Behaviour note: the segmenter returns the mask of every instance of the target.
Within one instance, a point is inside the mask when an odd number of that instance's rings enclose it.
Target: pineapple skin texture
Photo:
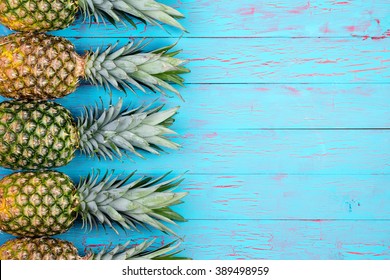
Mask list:
[[[75,91],[79,83],[79,78],[84,76],[84,58],[80,57],[74,49],[74,45],[64,38],[44,34],[34,33],[16,33],[0,38],[0,94],[9,98],[20,99],[43,100],[61,98]]]
[[[3,244],[0,248],[0,260],[77,260],[81,259],[78,255],[77,249],[71,242],[49,238],[27,238],[19,238],[10,240]]]
[[[69,163],[74,157],[75,152],[79,145],[80,138],[77,127],[70,112],[62,106],[53,102],[43,101],[22,101],[13,100],[0,103],[0,165],[3,167],[16,170],[25,169],[44,169],[63,166]]]
[[[9,28],[16,31],[37,31],[41,32],[57,30],[67,28],[70,24],[74,22],[79,7],[78,0],[0,0],[0,22]]]
[[[41,171],[37,172],[22,172],[9,175],[3,178],[0,182],[0,230],[13,235],[27,237],[36,237],[56,235],[67,231],[73,224],[80,208],[80,198],[74,185],[70,178],[65,174],[54,171]]]

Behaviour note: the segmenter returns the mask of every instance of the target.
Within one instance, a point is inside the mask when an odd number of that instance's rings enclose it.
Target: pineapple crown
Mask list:
[[[100,47],[94,52],[88,53],[85,66],[85,77],[94,85],[103,85],[105,89],[109,89],[113,87],[124,92],[128,89],[133,92],[136,87],[145,93],[145,88],[167,95],[166,90],[174,93],[183,100],[178,90],[173,87],[169,82],[183,86],[184,79],[178,75],[190,72],[183,65],[186,61],[174,57],[182,51],[169,52],[177,43],[149,52],[141,52],[148,45],[142,40],[137,43],[131,41],[121,48],[117,48],[118,43],[109,46],[103,51]]]
[[[132,109],[122,109],[123,102],[121,98],[116,105],[111,105],[106,110],[103,105],[100,109],[98,105],[91,107],[84,107],[84,114],[77,119],[80,136],[80,149],[81,153],[91,156],[96,156],[99,158],[108,158],[112,160],[115,157],[119,159],[125,154],[132,153],[142,158],[144,157],[136,150],[140,149],[155,154],[159,154],[163,147],[169,148],[177,150],[180,146],[166,138],[164,135],[169,134],[174,134],[176,133],[168,128],[174,121],[173,117],[177,112],[180,107],[176,107],[162,111],[163,105],[150,109],[151,105],[147,106],[142,106]]]
[[[118,233],[114,225],[115,224],[124,229],[138,229],[138,226],[148,228],[148,226],[158,229],[166,233],[175,234],[171,229],[161,222],[173,224],[177,221],[183,222],[186,221],[182,216],[172,210],[170,206],[176,205],[182,203],[181,199],[187,195],[185,192],[177,193],[171,191],[184,180],[180,176],[170,179],[165,179],[169,173],[154,179],[146,176],[130,182],[128,181],[134,176],[135,172],[122,179],[107,172],[101,179],[98,172],[91,174],[80,181],[77,187],[80,197],[80,211],[83,222],[83,227],[91,228],[100,223],[103,227],[108,226]]]
[[[182,243],[178,241],[174,241],[160,247],[152,250],[148,250],[155,241],[155,239],[149,241],[145,241],[138,245],[129,248],[130,240],[123,245],[118,245],[111,250],[105,248],[97,253],[88,256],[94,260],[159,260],[181,260],[188,259],[190,258],[178,257],[176,255],[183,251],[177,249]]]
[[[92,19],[98,23],[101,19],[105,25],[105,19],[114,25],[119,22],[125,25],[125,21],[129,22],[133,27],[138,28],[133,20],[134,18],[139,20],[146,24],[156,25],[161,27],[160,22],[176,27],[186,32],[185,28],[175,19],[184,18],[184,15],[171,7],[152,0],[79,0],[79,5],[83,15],[84,19],[91,23]]]
[[[176,256],[184,250],[179,249],[181,242],[177,240],[171,242],[153,249],[151,248],[156,239],[146,240],[140,244],[131,247],[129,241],[122,245],[118,245],[111,249],[106,247],[97,253],[89,251],[85,257],[78,256],[76,247],[71,242],[53,238],[45,237],[34,238],[28,237],[23,237],[9,240],[0,247],[0,259],[9,260],[38,260],[49,259],[90,260],[164,260],[179,260],[190,259],[185,257],[180,257]]]

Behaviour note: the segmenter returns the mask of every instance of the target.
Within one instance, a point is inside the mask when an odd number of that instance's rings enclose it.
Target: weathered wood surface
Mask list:
[[[376,220],[371,221],[351,220],[221,220],[191,220],[186,223],[181,224],[177,232],[184,236],[183,246],[186,250],[180,255],[200,259],[332,259],[345,259],[349,260],[366,259],[387,259],[390,253],[389,245],[390,239],[390,221]],[[175,238],[154,231],[152,232],[132,233],[116,235],[110,230],[105,231],[101,228],[99,231],[85,232],[79,224],[69,232],[58,237],[75,243],[82,255],[91,250],[98,250],[102,248],[119,242],[123,243],[130,239],[137,244],[148,238],[157,238],[158,244],[165,244]],[[0,233],[0,243],[4,242],[12,237]]]
[[[174,208],[190,220],[209,219],[229,220],[234,219],[258,219],[262,220],[273,219],[359,219],[369,220],[376,219],[387,219],[390,214],[390,209],[387,205],[390,188],[387,187],[388,175],[312,175],[314,176],[285,174],[265,175],[195,175],[187,174],[184,181],[177,190],[191,193],[188,197],[184,199],[185,203]],[[88,170],[78,172],[68,173],[76,183],[81,173],[87,174]],[[183,224],[181,229],[186,230],[187,224]],[[140,172],[136,177],[141,177]],[[153,175],[149,171],[147,175]]]
[[[117,173],[127,173],[137,169],[140,174],[158,175],[170,170],[176,175],[187,171],[186,178],[179,190],[190,191],[185,203],[174,208],[190,220],[176,230],[184,239],[184,255],[198,259],[390,259],[390,253],[390,110],[390,50],[390,4],[388,0],[368,1],[328,1],[286,0],[266,1],[246,0],[240,1],[168,0],[164,2],[181,10],[188,17],[182,22],[191,33],[183,34],[168,26],[169,34],[157,27],[144,28],[141,23],[138,30],[82,24],[79,19],[71,28],[53,33],[70,38],[80,53],[118,41],[125,43],[128,37],[156,37],[149,47],[158,47],[175,42],[183,35],[176,48],[184,50],[180,57],[189,59],[188,67],[193,71],[186,76],[186,87],[180,90],[187,102],[151,94],[125,97],[126,103],[140,104],[146,102],[167,103],[167,107],[180,105],[181,109],[173,128],[180,133],[175,138],[183,146],[181,150],[159,156],[147,155],[147,160],[99,161],[78,156],[67,166],[60,169],[76,181],[96,167],[102,170],[115,168]],[[71,231],[58,237],[74,242],[80,251],[125,241],[131,237],[136,243],[154,236],[163,244],[174,238],[155,231],[117,235],[109,230],[85,232],[78,223]],[[82,106],[99,102],[99,95],[107,105],[111,98],[104,90],[83,84],[76,93],[58,101],[78,116]],[[0,244],[10,239],[9,235],[0,232]],[[113,102],[125,95],[113,90]],[[1,36],[11,32],[0,26]],[[10,174],[10,170],[0,169],[0,175]]]
[[[353,36],[384,37],[389,36],[389,28],[390,20],[388,16],[389,4],[387,0],[372,1],[356,0],[351,1],[327,0],[299,0],[295,1],[287,0],[268,1],[260,0],[243,0],[239,1],[223,0],[187,0],[183,1],[175,0],[164,0],[163,2],[180,10],[187,17],[180,21],[190,32],[183,36],[190,37],[208,37],[212,36],[221,37],[344,37]],[[154,37],[165,36],[177,36],[181,32],[173,28],[165,27],[172,34],[170,35],[160,28],[156,27],[145,27],[142,23],[138,23],[138,30],[134,30],[131,26],[125,27],[119,24],[117,29],[108,23],[107,26],[84,23],[79,19],[67,30],[59,31],[54,33],[63,36],[98,37],[117,37],[140,36]],[[0,28],[0,33],[8,32],[7,28]]]
[[[85,174],[91,167],[123,169],[136,169],[146,173],[153,172],[163,173],[170,169],[178,173],[187,171],[198,174],[221,174],[225,175],[248,174],[277,174],[281,173],[300,174],[390,174],[390,130],[334,130],[310,131],[305,130],[293,131],[259,131],[255,130],[211,131],[186,130],[178,132],[183,136],[177,136],[177,142],[183,145],[181,151],[169,151],[169,153],[158,156],[145,154],[146,160],[133,157],[122,162],[118,161],[103,161],[99,162],[95,159],[88,159],[82,156],[77,156],[67,167],[59,169],[68,172],[81,171]]]
[[[339,129],[348,128],[390,128],[390,104],[388,100],[390,92],[390,84],[372,84],[368,85],[354,84],[261,84],[189,84],[184,88],[176,88],[181,91],[186,102],[182,103],[177,97],[162,97],[158,94],[149,93],[145,94],[139,92],[135,95],[129,94],[127,96],[114,90],[115,102],[121,97],[134,106],[156,102],[156,104],[166,103],[167,108],[177,105],[181,107],[173,128],[177,129],[198,130],[276,129],[322,129],[335,128]],[[75,116],[79,116],[82,111],[82,106],[92,106],[96,104],[98,96],[105,104],[109,104],[111,97],[104,89],[93,86],[82,86],[79,90],[63,99],[56,101],[70,109]]]
[[[246,220],[191,220],[187,223],[182,225],[178,233],[183,235],[186,249],[182,254],[197,259],[379,259],[388,258],[390,251],[389,247],[390,237],[390,221],[359,221],[355,220],[345,221],[325,221],[321,220],[301,221],[292,221],[280,220],[276,221]],[[90,237],[85,237],[85,245],[107,244],[102,230],[99,234],[95,233]],[[121,237],[121,242],[136,237],[135,242],[143,241],[144,236],[130,234],[129,237]],[[173,239],[158,234],[159,240],[169,240]],[[83,244],[78,240],[79,247],[83,249]]]
[[[359,38],[294,38],[255,38],[251,39],[243,38],[182,38],[179,42],[177,49],[183,49],[183,53],[179,56],[190,61],[188,65],[193,73],[186,74],[186,83],[327,83],[388,83],[390,76],[390,51],[388,47],[390,43],[390,38],[374,40],[363,40]],[[80,53],[118,42],[117,38],[69,38],[76,46]],[[150,48],[173,44],[175,39],[160,38],[152,41]],[[125,44],[129,39],[119,39],[121,44]]]

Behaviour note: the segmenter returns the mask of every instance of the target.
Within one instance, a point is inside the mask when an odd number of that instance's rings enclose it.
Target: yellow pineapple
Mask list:
[[[70,242],[62,240],[50,238],[19,238],[8,241],[0,247],[0,260],[151,260],[182,260],[187,258],[175,256],[182,251],[177,249],[180,245],[180,242],[175,241],[159,247],[155,249],[150,248],[155,240],[145,241],[140,244],[130,247],[128,242],[123,245],[118,245],[112,249],[104,248],[100,251],[96,253],[90,253],[83,257],[79,256],[76,247]]]
[[[0,0],[0,23],[16,31],[51,31],[65,28],[74,22],[78,10],[86,21],[92,22],[105,21],[106,20],[114,24],[120,22],[127,21],[136,28],[136,25],[133,19],[138,19],[142,22],[157,25],[161,22],[178,28],[184,30],[183,26],[175,20],[185,17],[181,13],[171,7],[152,0],[127,0],[123,1],[111,0]]]
[[[186,220],[169,207],[180,203],[187,193],[175,193],[171,191],[182,182],[181,176],[166,180],[166,174],[157,178],[143,177],[132,181],[128,181],[135,175],[132,173],[123,179],[108,173],[102,176],[97,173],[81,179],[76,186],[67,175],[56,171],[29,171],[10,174],[0,181],[0,230],[16,236],[31,237],[50,236],[63,233],[70,229],[79,215],[85,226],[91,228],[99,224],[110,227],[117,232],[115,225],[125,229],[136,229],[149,226],[167,233],[175,234],[164,222],[173,223]]]
[[[120,48],[116,45],[110,46],[103,50],[99,48],[94,52],[88,52],[83,57],[77,54],[72,43],[66,39],[45,34],[27,33],[17,33],[0,38],[0,94],[8,98],[23,99],[36,99],[43,100],[63,97],[75,91],[81,79],[85,79],[94,85],[101,85],[108,89],[114,88],[124,91],[128,90],[132,91],[136,88],[144,92],[148,89],[165,94],[167,90],[181,97],[180,93],[169,82],[183,86],[184,79],[179,76],[190,71],[182,65],[187,62],[174,57],[181,51],[169,52],[174,45],[169,46],[149,52],[142,52],[145,45],[141,42],[137,43],[131,42]]]

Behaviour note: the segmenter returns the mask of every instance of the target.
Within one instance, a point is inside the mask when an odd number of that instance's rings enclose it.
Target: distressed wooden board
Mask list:
[[[305,38],[297,39],[275,38],[260,39],[256,38],[249,40],[241,38],[230,38],[226,39],[216,38],[182,38],[178,44],[177,49],[185,49],[179,57],[190,60],[188,66],[193,72],[185,76],[187,83],[236,83],[242,84],[249,83],[281,83],[285,84],[298,83],[387,83],[390,76],[390,51],[388,47],[390,39],[370,40],[362,40],[357,38],[349,39],[319,39]],[[70,38],[80,53],[93,49],[115,43],[119,40],[116,38]],[[149,48],[158,48],[175,43],[175,39],[159,39],[152,42]],[[121,44],[125,44],[128,39],[120,39]]]
[[[234,221],[225,221],[215,220],[213,221],[190,221],[185,227],[185,242],[186,254],[195,258],[206,259],[388,259],[390,255],[389,245],[389,221],[317,221],[244,221],[240,220]]]
[[[176,233],[185,237],[182,246],[185,250],[181,255],[198,259],[344,259],[352,260],[363,259],[370,259],[377,260],[390,258],[390,220],[361,221],[357,220],[340,221],[328,220],[205,220],[191,220],[186,223],[182,223]],[[130,239],[137,244],[148,238],[157,238],[156,244],[164,244],[175,238],[154,231],[149,233],[133,233],[116,235],[110,230],[105,231],[101,229],[85,233],[79,224],[69,232],[58,237],[75,243],[80,253],[84,255],[87,250],[98,250],[106,246],[125,242]],[[0,234],[0,244],[13,237],[5,234]]]
[[[181,134],[175,139],[183,145],[182,150],[159,156],[147,155],[147,160],[99,161],[78,156],[71,164],[60,169],[76,180],[79,176],[88,174],[92,168],[108,169],[115,168],[117,173],[139,170],[139,174],[160,174],[172,169],[176,175],[188,170],[184,184],[179,190],[191,191],[185,203],[174,208],[191,220],[182,224],[176,232],[185,239],[183,254],[198,259],[390,259],[389,156],[390,152],[389,105],[388,99],[390,70],[389,32],[390,28],[390,4],[387,0],[369,1],[285,1],[244,1],[166,0],[188,16],[182,22],[191,31],[180,40],[176,49],[185,49],[180,57],[189,59],[192,72],[186,76],[187,88],[181,90],[186,100],[184,104],[177,98],[160,98],[156,103],[167,102],[169,107],[181,105],[182,109],[173,128]],[[156,37],[149,47],[158,47],[175,42],[182,33],[172,28],[169,35],[155,26],[136,30],[92,25],[91,29],[80,22],[68,29],[54,33],[69,37],[80,52],[118,41],[125,42],[127,37]],[[75,242],[81,252],[104,245],[120,243],[132,237],[136,243],[151,237],[158,237],[158,242],[167,242],[173,238],[156,231],[116,235],[111,231],[98,230],[87,233],[77,224],[71,231],[58,237]],[[58,101],[68,107],[77,116],[82,106],[94,103],[101,94],[107,103],[110,96],[90,86],[82,86],[76,93]],[[140,94],[139,98],[129,95],[125,102],[138,104],[154,100],[157,96]],[[0,244],[12,237],[0,232]],[[0,35],[9,34],[8,30],[0,26]],[[1,177],[13,171],[0,169]],[[114,100],[123,95],[114,90]]]
[[[390,174],[390,130],[331,130],[313,131],[309,130],[279,131],[272,130],[264,131],[253,130],[215,131],[207,131],[187,130],[178,132],[182,135],[177,137],[177,142],[183,145],[183,149],[158,156],[144,153],[147,160],[133,157],[129,159],[110,161],[103,161],[79,155],[68,165],[58,169],[71,175],[87,174],[92,168],[126,170],[127,171],[136,169],[143,173],[164,173],[172,169],[177,173],[182,173],[187,171],[191,174],[206,174],[210,176],[217,174],[223,175],[254,174],[278,174],[282,173],[293,174],[346,174],[350,175],[359,174]],[[3,174],[11,172],[3,169]]]
[[[390,150],[390,130],[352,130],[334,131],[330,130],[316,131],[299,130],[295,131],[259,131],[255,130],[229,131],[207,131],[187,130],[178,132],[182,135],[177,137],[177,142],[184,146],[180,151],[172,151],[168,154],[156,155],[145,154],[146,160],[135,158],[119,161],[102,161],[78,156],[67,166],[59,169],[74,174],[75,171],[85,174],[92,168],[127,170],[137,169],[144,173],[163,173],[172,169],[178,173],[188,171],[193,174],[222,174],[226,175],[243,174],[277,174],[281,173],[294,174],[389,174],[390,168],[389,162]]]
[[[137,96],[132,94],[127,95],[114,91],[114,102],[118,97],[123,97],[125,103],[135,106],[143,103],[148,104],[156,101],[156,104],[166,103],[167,108],[178,105],[181,107],[175,123],[175,128],[193,130],[219,130],[283,128],[293,129],[308,128],[314,129],[337,128],[390,128],[390,105],[388,101],[390,90],[390,84],[357,85],[353,84],[344,84],[332,85],[328,84],[312,85],[299,85],[295,84],[277,85],[259,85],[247,84],[243,85],[219,84],[190,84],[183,88],[178,88],[187,102],[182,102],[176,97],[170,98],[155,94],[148,94],[138,93]],[[83,106],[94,106],[99,96],[105,104],[109,104],[112,97],[102,88],[97,88],[93,86],[82,86],[79,90],[65,98],[55,101],[69,108],[75,116],[79,116]]]
[[[322,83],[387,83],[390,76],[390,52],[388,48],[390,39],[364,40],[357,38],[348,39],[312,38],[289,39],[285,38],[255,38],[250,40],[243,38],[182,38],[176,48],[184,50],[180,57],[191,60],[188,66],[193,72],[185,76],[187,83]],[[69,38],[77,47],[80,53],[92,49],[117,42],[117,38]],[[153,40],[149,47],[159,48],[174,43],[175,39],[163,39]],[[122,44],[126,43],[128,39],[119,39]]]
[[[352,175],[330,175],[318,176],[278,174],[272,175],[194,175],[186,174],[184,181],[176,191],[184,192],[190,192],[182,204],[174,207],[174,209],[190,220],[199,219],[222,219],[226,220],[235,219],[364,219],[390,219],[390,208],[387,203],[390,195],[390,190],[387,186],[390,175],[360,176]],[[89,173],[75,171],[66,173],[77,183],[81,176],[85,176]],[[143,175],[140,171],[134,178],[138,178]],[[145,175],[159,176],[163,174],[153,174],[149,173]],[[125,171],[116,171],[118,175]],[[133,170],[129,170],[124,175],[128,174]],[[174,174],[168,177],[172,178]]]
[[[318,176],[278,174],[274,175],[239,175],[235,176],[211,175],[187,175],[180,189],[190,193],[183,204],[176,207],[179,212],[189,219],[270,219],[390,219],[390,208],[387,201],[390,196],[390,188],[388,188],[389,176],[350,176],[330,175]]]
[[[351,1],[327,0],[300,0],[296,1],[286,0],[270,1],[246,0],[238,1],[220,0],[216,1],[200,0],[188,0],[184,1],[172,0],[164,0],[163,3],[170,5],[180,10],[187,18],[179,21],[190,31],[183,36],[200,37],[210,36],[225,37],[295,37],[299,36],[310,37],[370,36],[375,37],[389,36],[390,24],[389,14],[390,6],[388,0],[372,1],[357,0]],[[126,28],[120,25],[116,28],[109,24],[105,27],[94,25],[90,27],[80,19],[67,30],[56,32],[58,35],[91,37],[146,36],[152,37],[159,36],[170,36],[164,31],[157,27],[151,27],[145,28],[143,24],[138,24],[138,31],[130,26]],[[170,27],[166,27],[173,37],[180,35],[180,31]],[[5,27],[1,27],[0,32],[4,33],[8,31]]]

